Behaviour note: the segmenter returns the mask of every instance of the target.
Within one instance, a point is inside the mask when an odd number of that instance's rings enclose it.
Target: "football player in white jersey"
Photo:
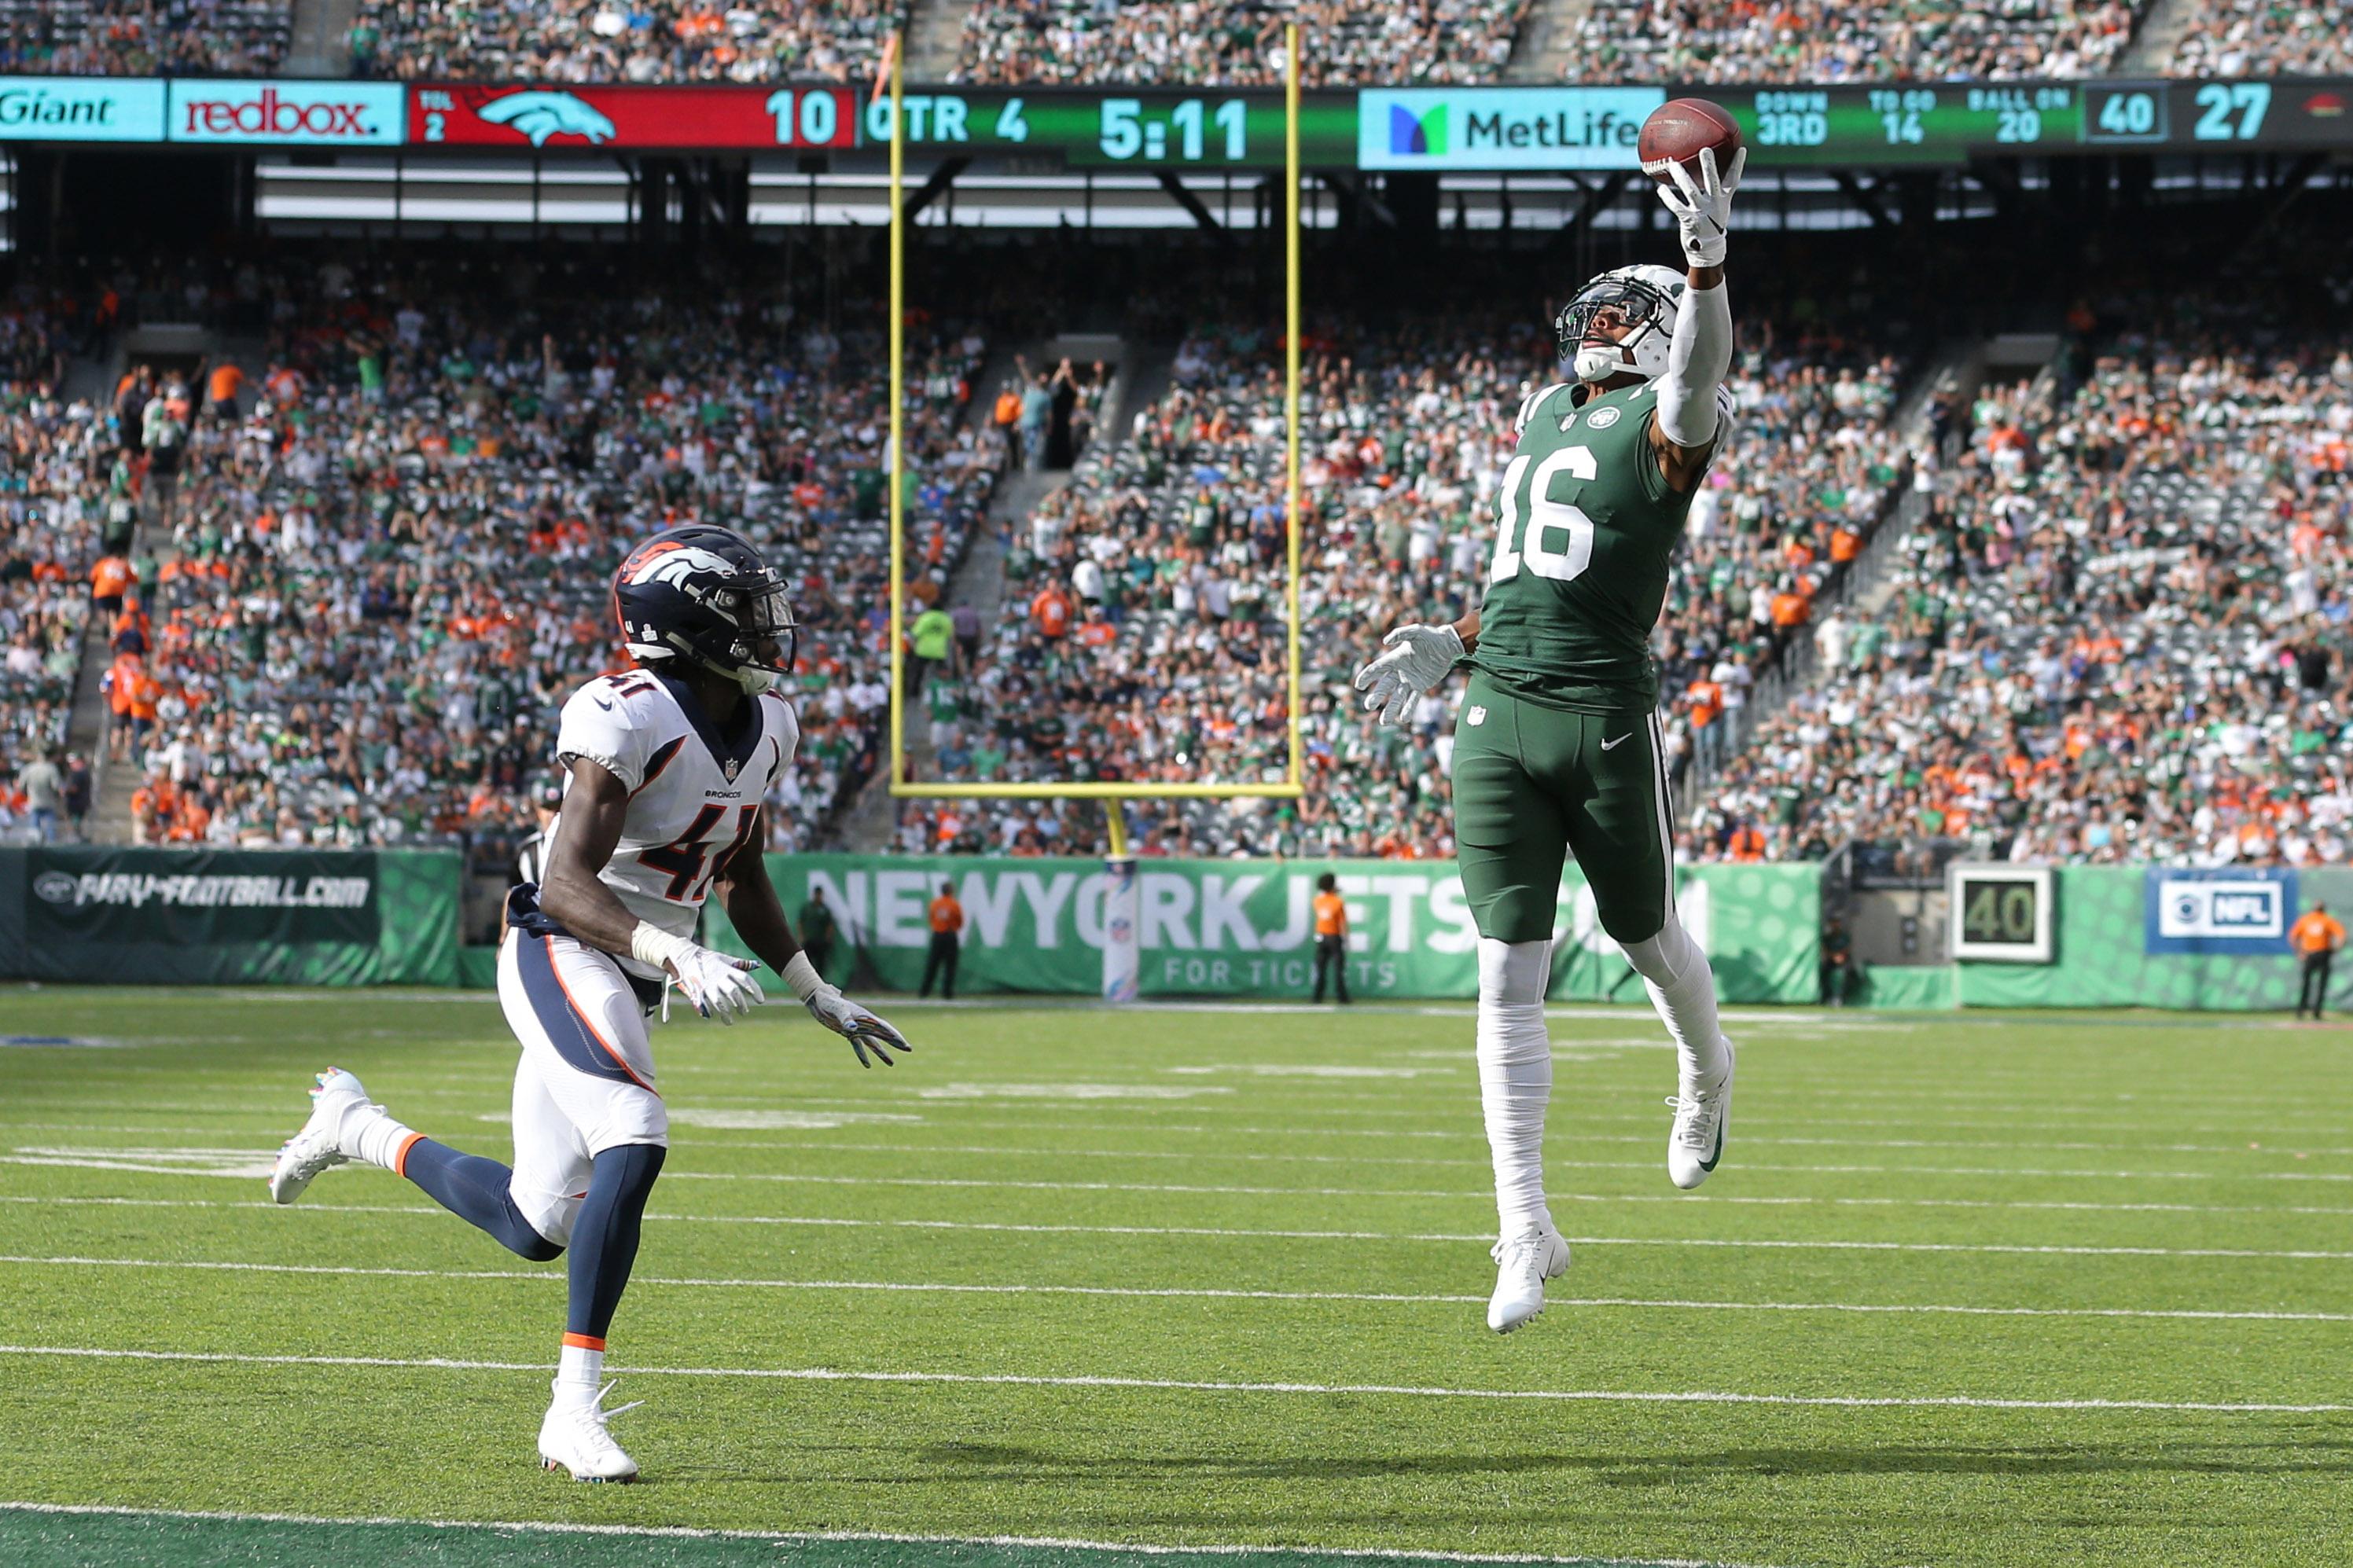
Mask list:
[[[631,552],[614,580],[615,608],[635,669],[589,681],[564,707],[556,751],[569,774],[541,881],[513,889],[498,966],[501,1005],[522,1048],[512,1091],[513,1166],[458,1152],[399,1123],[346,1071],[320,1073],[311,1118],[280,1152],[269,1184],[273,1200],[290,1204],[321,1171],[354,1160],[391,1169],[522,1257],[544,1262],[569,1251],[569,1317],[539,1448],[544,1465],[586,1481],[634,1480],[638,1467],[607,1431],[602,1375],[606,1337],[634,1262],[645,1205],[666,1153],[668,1130],[645,1021],[672,984],[705,1016],[729,1024],[765,999],[749,962],[731,959],[692,941],[701,904],[714,890],[742,938],[823,1025],[848,1038],[861,1063],[888,1065],[909,1046],[896,1029],[820,978],[798,946],[762,863],[761,801],[795,757],[798,721],[773,683],[791,667],[795,626],[781,578],[738,533],[696,524],[666,531]]]

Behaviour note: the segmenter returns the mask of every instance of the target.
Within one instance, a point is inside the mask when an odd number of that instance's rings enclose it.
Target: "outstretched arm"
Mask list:
[[[1677,217],[1688,268],[1686,291],[1678,308],[1666,371],[1660,383],[1651,437],[1668,483],[1679,492],[1694,489],[1716,444],[1721,420],[1718,395],[1731,361],[1733,332],[1724,272],[1731,202],[1745,167],[1746,149],[1735,156],[1731,168],[1719,174],[1713,148],[1701,151],[1696,181],[1680,163],[1668,165],[1672,184],[1660,187],[1661,199]]]
[[[849,1039],[861,1065],[894,1065],[893,1051],[902,1054],[913,1048],[897,1029],[821,978],[792,933],[758,847],[765,833],[754,833],[723,868],[715,889],[732,922],[751,950],[774,968],[818,1023]]]

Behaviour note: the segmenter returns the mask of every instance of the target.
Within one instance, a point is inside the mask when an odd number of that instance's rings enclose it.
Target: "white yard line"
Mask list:
[[[1708,1390],[1677,1391],[1504,1389],[1377,1384],[1264,1383],[1073,1374],[1042,1374],[791,1368],[630,1366],[614,1369],[625,1375],[812,1382],[1071,1388],[1256,1395],[1365,1396],[1514,1402],[1751,1405],[1809,1408],[1979,1408],[2003,1410],[2242,1414],[2353,1414],[2353,1404],[2087,1398],[2051,1399],[1972,1395],[1799,1395]],[[98,1347],[0,1344],[0,1355],[168,1363],[512,1373],[545,1376],[548,1364],[459,1359],[264,1354]]]
[[[478,1521],[448,1519],[385,1517],[343,1518],[270,1512],[240,1512],[0,1501],[0,1513],[134,1518],[329,1527],[395,1527],[457,1531],[534,1532],[574,1536],[733,1541],[776,1544],[864,1542],[1114,1553],[1145,1556],[1257,1556],[1333,1558],[1401,1563],[1556,1564],[1566,1568],[1597,1568],[1598,1560],[1588,1557],[1289,1545],[1138,1543],[1056,1537],[927,1535],[875,1531],[763,1531],[680,1526],[649,1526],[560,1521]],[[1613,1555],[1607,1559],[1609,1568],[1755,1568],[1758,1565],[1689,1559],[1628,1559]]]
[[[646,1217],[659,1222],[863,1229],[898,1228],[990,1233],[1293,1239],[1395,1243],[1493,1244],[1493,1233],[1445,1233],[1198,1226],[1157,1226],[771,1215],[717,1215],[649,1212]],[[2183,1248],[2065,1245],[1736,1238],[1626,1237],[1567,1236],[1576,1245],[1888,1252],[2353,1261],[2353,1251],[2306,1249]],[[278,1210],[280,1206],[264,1201],[152,1200],[107,1197],[0,1197],[0,1202],[120,1206],[239,1208]],[[430,1205],[304,1205],[302,1212],[320,1215],[355,1214],[431,1215],[445,1212]]]
[[[1472,1294],[1288,1291],[1224,1289],[641,1276],[632,1277],[635,1285],[692,1289],[736,1289],[855,1292],[863,1291],[1018,1296],[1052,1295],[1119,1299],[1187,1299],[1451,1306],[1484,1302],[1486,1296]],[[2055,1308],[1906,1303],[1883,1304],[1547,1296],[1546,1307],[1654,1310],[2175,1321],[2353,1322],[2353,1313],[2264,1310]],[[122,1268],[315,1276],[475,1280],[561,1281],[553,1269],[448,1269],[91,1257],[0,1255],[0,1265],[74,1268]]]

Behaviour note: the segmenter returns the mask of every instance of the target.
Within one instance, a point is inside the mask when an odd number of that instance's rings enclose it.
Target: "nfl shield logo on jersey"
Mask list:
[[[1487,717],[1488,710],[1483,706],[1473,705],[1468,711],[1467,718],[1468,723],[1473,726],[1482,725]]]

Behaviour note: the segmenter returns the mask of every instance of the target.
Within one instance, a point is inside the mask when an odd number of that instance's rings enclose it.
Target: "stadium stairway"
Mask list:
[[[965,17],[970,6],[970,0],[913,0],[907,27],[907,46],[903,77],[906,81],[942,82],[948,80],[957,63]]]
[[[1516,84],[1549,84],[1558,82],[1577,47],[1577,30],[1597,0],[1538,0],[1520,27],[1501,77],[1504,82]]]
[[[357,14],[357,0],[293,0],[292,22],[286,68],[289,75],[298,77],[343,77],[349,68],[348,35]]]
[[[995,390],[1013,375],[1018,357],[1034,365],[1052,364],[1066,356],[1082,363],[1099,359],[1114,367],[1098,422],[1098,443],[1124,442],[1136,412],[1160,398],[1171,382],[1175,351],[1165,345],[1132,348],[1113,338],[1065,336],[1047,341],[1001,346],[992,352],[978,377],[970,418],[985,418]],[[997,626],[1005,596],[1004,541],[1012,530],[1022,525],[1043,499],[1071,482],[1070,469],[1033,473],[1016,468],[1001,479],[991,498],[987,525],[976,531],[950,577],[944,603],[975,606],[986,629]],[[898,818],[885,768],[870,780],[841,822],[840,847],[863,853],[887,849],[894,840]],[[912,709],[904,735],[911,776],[923,776],[933,756],[927,729]]]
[[[2126,50],[2117,61],[2114,74],[2122,77],[2158,78],[2175,46],[2199,11],[2200,0],[2156,0]]]

